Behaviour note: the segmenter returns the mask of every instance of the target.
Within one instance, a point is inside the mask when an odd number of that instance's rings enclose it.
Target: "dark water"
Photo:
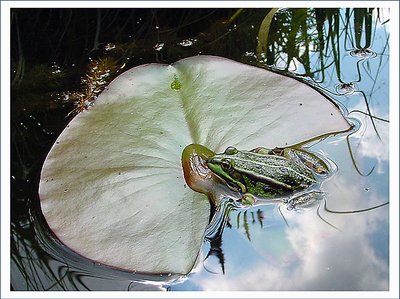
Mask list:
[[[389,290],[389,138],[389,11],[385,9],[361,9],[283,9],[274,15],[267,40],[262,39],[263,21],[269,9],[13,9],[11,19],[12,28],[11,171],[11,283],[14,290],[262,290]],[[75,107],[73,101],[84,88],[81,78],[93,73],[93,63],[98,63],[113,70],[107,81],[122,71],[134,66],[150,62],[170,63],[199,53],[217,55],[295,75],[323,91],[336,101],[354,127],[352,131],[314,142],[310,149],[324,154],[337,164],[337,172],[320,186],[325,197],[309,207],[290,210],[279,204],[256,206],[245,210],[227,207],[225,227],[206,235],[197,267],[186,277],[173,277],[123,272],[93,263],[71,252],[51,236],[41,215],[37,193],[40,170],[46,155],[55,139],[72,117],[70,113]]]

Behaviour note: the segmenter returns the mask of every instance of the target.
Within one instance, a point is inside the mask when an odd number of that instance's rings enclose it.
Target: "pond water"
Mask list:
[[[264,21],[269,9],[16,9],[12,10],[12,59],[11,221],[11,281],[13,290],[167,290],[171,291],[294,290],[389,290],[389,282],[389,13],[388,9],[280,9],[273,17],[268,31]],[[148,62],[170,63],[199,53],[221,56],[295,76],[325,93],[337,103],[353,126],[352,131],[316,140],[306,145],[313,151],[321,153],[336,163],[335,174],[322,183],[323,198],[308,207],[289,209],[283,204],[256,205],[245,210],[227,205],[224,225],[207,233],[195,269],[185,277],[165,276],[123,272],[94,263],[71,252],[50,235],[41,214],[37,192],[41,166],[53,142],[72,117],[73,101],[82,86],[81,77],[93,74],[93,61],[101,59],[110,70],[125,69]],[[95,87],[101,89],[115,74],[111,75]]]

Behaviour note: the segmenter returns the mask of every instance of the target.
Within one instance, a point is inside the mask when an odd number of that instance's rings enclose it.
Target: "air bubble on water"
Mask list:
[[[337,93],[341,95],[349,95],[353,94],[356,90],[357,85],[353,82],[349,82],[351,83],[345,83],[337,84],[335,87]]]
[[[189,38],[190,39],[185,39],[178,43],[178,45],[182,46],[183,47],[187,47],[192,46],[196,41],[197,43],[197,39],[193,39]]]
[[[68,102],[70,99],[70,95],[67,93],[65,93],[61,95],[61,101],[66,102]]]
[[[113,43],[107,43],[104,48],[107,52],[108,51],[112,50],[116,48],[116,45]]]
[[[126,65],[125,61],[121,66],[120,69],[123,69]],[[127,60],[129,59],[128,57]]]
[[[244,54],[244,56],[249,57],[255,57],[256,58],[257,57],[254,52],[250,51],[246,51]]]
[[[61,67],[55,62],[53,62],[51,67],[52,69],[51,73],[54,74],[62,73],[61,72]]]
[[[354,49],[350,51],[350,55],[353,57],[363,60],[364,59],[366,59],[377,56],[376,55],[376,53],[370,49],[368,48],[363,48],[359,49]]]
[[[163,49],[164,45],[164,43],[158,43],[154,45],[153,49],[156,51],[161,51]]]

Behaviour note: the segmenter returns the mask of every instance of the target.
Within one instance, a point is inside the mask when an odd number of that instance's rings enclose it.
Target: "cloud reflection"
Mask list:
[[[250,243],[264,258],[257,257],[254,266],[247,266],[245,271],[235,270],[243,261],[237,260],[227,260],[229,272],[225,275],[199,276],[196,282],[201,289],[208,291],[269,290],[388,290],[388,261],[379,254],[379,249],[374,239],[379,235],[388,230],[388,207],[381,208],[364,213],[350,214],[334,214],[321,211],[322,217],[339,228],[335,229],[325,223],[317,216],[316,209],[299,212],[289,211],[282,207],[282,212],[289,225],[283,229],[282,234],[274,239],[269,238],[269,242],[282,242],[287,243],[288,249],[282,251],[280,256],[269,256],[267,247],[259,243]],[[328,202],[340,200],[337,206],[343,209],[355,209],[368,203],[381,202],[385,200],[376,192],[365,193],[359,185],[363,183],[346,180],[342,177],[337,176],[324,186]],[[266,234],[268,230],[255,225],[252,229],[252,234]],[[248,263],[253,263],[252,259],[250,251]],[[285,262],[276,263],[272,259],[278,259]],[[256,240],[260,240],[264,236],[258,235]],[[227,251],[238,249],[229,247]],[[387,244],[382,244],[383,248],[387,248]]]
[[[362,124],[358,131],[352,134],[349,138],[351,143],[356,151],[356,154],[360,155],[360,158],[367,158],[365,157],[376,159],[379,164],[384,161],[389,161],[389,147],[387,146],[389,143],[389,123],[385,121],[378,119],[373,119],[373,124],[370,117],[356,111],[351,114],[352,117],[355,117],[360,120],[361,124]]]

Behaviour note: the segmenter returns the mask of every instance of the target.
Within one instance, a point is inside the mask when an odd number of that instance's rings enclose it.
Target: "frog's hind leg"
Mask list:
[[[266,148],[262,147],[258,147],[256,148],[251,150],[250,152],[252,152],[265,155],[285,156],[287,148],[276,147],[273,149]]]
[[[329,173],[329,168],[326,162],[315,154],[307,152],[307,151],[299,149],[295,149],[297,150],[292,150],[288,151],[287,155],[292,159],[296,159],[304,165],[316,173],[320,175],[325,175]]]

